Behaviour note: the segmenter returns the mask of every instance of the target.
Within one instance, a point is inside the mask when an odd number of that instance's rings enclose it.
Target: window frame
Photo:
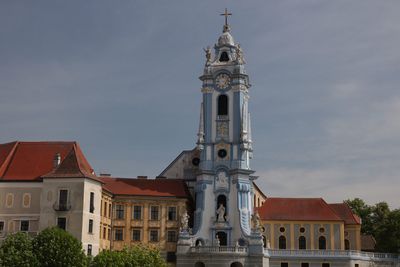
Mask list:
[[[88,228],[88,232],[89,234],[93,234],[94,222],[94,220],[93,219],[89,219]]]
[[[167,213],[167,221],[177,221],[177,207],[175,206],[168,206]],[[170,218],[170,209],[174,209],[173,214],[174,216],[173,217],[175,218],[171,219]]]
[[[160,241],[159,234],[159,229],[157,229],[151,228],[153,229],[149,229],[149,242],[158,242]],[[152,237],[153,237],[152,233],[155,232],[157,233],[157,236],[156,240],[153,240]]]
[[[143,206],[141,205],[133,205],[132,214],[132,219],[134,220],[138,220],[138,221],[142,220],[143,216],[142,217],[143,211]],[[137,212],[136,208],[140,208],[139,212],[138,210]],[[137,218],[137,213],[139,213],[139,215]]]
[[[57,217],[56,221],[57,227],[66,231],[67,229],[67,218],[63,216],[58,216],[60,217]],[[61,228],[59,225],[59,219],[64,219],[65,221],[65,228]]]
[[[177,242],[177,231],[175,230],[167,230],[167,242],[173,242],[173,243]],[[170,238],[171,237],[173,238]]]
[[[159,221],[160,219],[160,206],[156,205],[151,205],[150,208],[150,215],[149,217],[151,218],[148,218],[152,221]],[[154,208],[158,209],[157,210],[157,218],[155,218],[153,217],[153,213],[155,214],[155,212],[153,212],[153,207]]]
[[[124,229],[122,228],[115,228],[114,233],[114,241],[124,241]],[[117,232],[118,234],[118,238],[120,235],[121,239],[117,238]]]
[[[122,204],[116,204],[115,213],[115,219],[122,220],[125,218],[125,206]],[[120,207],[122,207],[122,209],[117,209]],[[122,216],[119,215],[123,214],[122,215]]]
[[[30,228],[30,221],[28,220],[20,220],[20,231],[23,232],[29,232]],[[27,230],[23,230],[22,227],[23,227],[23,223],[27,223]],[[26,226],[25,224],[24,226]]]
[[[132,241],[136,242],[140,242],[142,239],[142,232],[140,228],[133,228],[132,231]],[[137,237],[135,234],[136,233],[140,234],[138,236],[138,238],[134,238]]]
[[[90,213],[94,213],[95,208],[94,203],[95,194],[94,192],[90,192],[89,207],[89,211]]]

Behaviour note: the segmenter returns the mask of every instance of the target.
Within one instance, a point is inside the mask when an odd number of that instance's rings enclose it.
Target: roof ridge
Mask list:
[[[330,206],[322,197],[321,199],[323,202],[334,215],[339,219],[344,222],[344,219],[340,217],[332,207],[333,206]]]
[[[19,141],[13,141],[15,142],[6,143],[9,144],[15,143],[12,148],[9,152],[6,158],[0,167],[0,179],[6,173],[10,165],[10,162],[12,162],[11,158],[12,159],[14,157],[16,149],[19,144]]]

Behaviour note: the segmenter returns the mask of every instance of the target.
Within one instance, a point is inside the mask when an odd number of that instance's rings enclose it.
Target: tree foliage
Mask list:
[[[362,199],[356,198],[354,199],[345,201],[352,209],[354,213],[360,217],[362,221],[361,232],[364,234],[372,235],[376,241],[376,251],[398,253],[400,250],[400,209],[391,210],[386,202],[380,202],[374,205],[367,205]]]
[[[57,227],[52,227],[44,230],[34,239],[33,244],[33,250],[42,267],[49,266],[50,267],[65,266],[74,266],[78,267],[87,265],[87,260],[82,248],[81,242],[67,232]]]
[[[26,266],[32,267],[39,266],[38,260],[33,252],[32,247],[32,240],[27,234],[22,232],[18,232],[18,233],[10,235],[2,242],[0,249],[0,266],[19,266],[23,267]]]
[[[121,251],[110,251],[104,250],[99,253],[93,260],[91,264],[92,267],[151,267],[155,266],[159,267],[163,267],[167,266],[165,260],[161,257],[160,252],[157,248],[151,246],[139,245],[135,245],[130,247],[125,248]]]

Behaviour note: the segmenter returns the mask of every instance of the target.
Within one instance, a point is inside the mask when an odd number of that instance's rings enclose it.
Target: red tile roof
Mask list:
[[[267,198],[263,205],[257,209],[262,220],[271,220],[294,221],[343,221],[326,202],[321,198]]]
[[[103,188],[112,193],[116,195],[148,196],[165,197],[179,197],[186,198],[190,196],[188,189],[185,182],[180,179],[142,179],[126,178],[122,178],[100,177],[104,183]]]
[[[29,181],[40,180],[43,176],[52,177],[79,177],[97,178],[92,174],[93,170],[83,154],[77,142],[16,142],[4,144],[0,144],[0,181]],[[61,163],[56,170],[53,166],[54,157],[58,152],[61,157]]]
[[[376,241],[372,235],[361,235],[361,250],[364,251],[372,252],[375,251]]]
[[[333,204],[329,204],[329,205],[335,212],[345,223],[346,224],[350,225],[361,224],[361,220],[355,213],[354,215],[350,207],[345,203],[335,203]]]

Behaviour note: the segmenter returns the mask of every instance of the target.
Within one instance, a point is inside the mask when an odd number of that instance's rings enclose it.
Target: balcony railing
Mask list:
[[[71,208],[71,204],[69,203],[63,203],[55,202],[53,206],[54,210],[59,211],[69,211]]]
[[[190,252],[195,253],[224,253],[228,254],[233,253],[247,253],[248,251],[247,247],[233,246],[195,246],[197,247],[192,247],[190,248]]]
[[[359,251],[343,250],[283,250],[269,249],[265,249],[264,253],[268,255],[272,258],[282,258],[280,257],[289,258],[334,258],[357,259],[365,259],[382,261],[385,260],[391,261],[396,260],[400,260],[399,255],[386,253],[376,253]]]

